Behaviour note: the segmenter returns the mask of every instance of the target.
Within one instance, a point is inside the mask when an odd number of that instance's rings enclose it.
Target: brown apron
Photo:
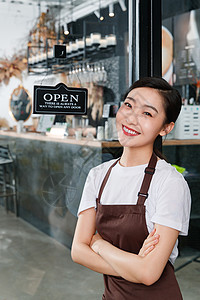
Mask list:
[[[136,205],[103,205],[99,202],[104,188],[113,167],[117,164],[118,160],[110,167],[102,183],[97,200],[96,225],[96,229],[102,238],[121,249],[131,253],[138,254],[145,240],[149,233],[147,228],[145,216],[145,208],[144,204],[146,199],[148,196],[148,191],[152,177],[154,173],[157,160],[157,157],[153,154],[147,167],[145,173],[141,188],[138,194],[138,200]],[[133,283],[120,277],[105,275],[104,276],[105,291],[102,299],[111,300],[134,300],[132,299],[143,300],[179,300],[183,299],[174,273],[174,269],[171,263],[168,261],[164,270],[159,280],[153,284],[149,286],[143,284]]]

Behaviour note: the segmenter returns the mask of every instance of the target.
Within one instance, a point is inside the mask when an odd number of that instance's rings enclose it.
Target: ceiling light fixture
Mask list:
[[[99,17],[100,21],[101,21],[105,20],[104,19],[103,15],[101,15],[101,0],[99,0],[99,11],[100,19]]]
[[[98,10],[95,10],[94,13],[98,19],[100,18],[100,14]]]
[[[115,5],[111,4],[109,6],[109,15],[110,17],[114,17],[115,13],[114,15],[114,6]]]
[[[126,11],[127,10],[124,0],[118,0],[119,3],[121,7],[122,11]]]
[[[64,33],[65,35],[69,35],[70,31],[69,33],[68,25],[66,23],[64,26]]]

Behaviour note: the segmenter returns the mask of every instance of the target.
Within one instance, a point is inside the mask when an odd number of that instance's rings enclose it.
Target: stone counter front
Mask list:
[[[0,143],[9,144],[11,152],[15,159],[17,179],[18,199],[18,212],[19,216],[41,230],[55,238],[66,246],[70,247],[74,231],[77,218],[76,216],[84,185],[89,170],[102,162],[102,151],[101,147],[94,146],[86,144],[74,143],[67,143],[60,141],[42,139],[38,139],[21,136],[20,137],[0,135]]]

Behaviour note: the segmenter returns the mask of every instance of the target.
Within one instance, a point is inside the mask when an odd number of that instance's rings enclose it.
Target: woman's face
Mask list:
[[[127,96],[124,102],[120,108],[117,113],[116,120],[119,141],[123,147],[141,147],[149,145],[152,146],[157,136],[166,134],[166,129],[164,123],[166,118],[162,98],[159,94],[155,89],[145,87],[141,87],[132,90]]]

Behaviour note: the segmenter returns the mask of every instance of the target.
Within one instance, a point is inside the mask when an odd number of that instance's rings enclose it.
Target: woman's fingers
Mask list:
[[[155,237],[152,238],[145,242],[143,246],[145,252],[148,248],[149,248],[156,245],[159,241],[159,237],[153,238]]]
[[[143,246],[145,250],[150,247],[156,245],[159,241],[159,235],[155,235],[157,236],[154,236],[146,240],[145,241],[143,245]]]
[[[147,238],[147,239],[153,236],[154,236],[155,232],[156,232],[156,228],[154,228],[149,234]]]
[[[140,250],[139,255],[141,256],[145,256],[153,250],[158,242],[159,242],[159,236],[160,238],[159,234],[154,234],[156,233],[156,229],[154,229],[148,236],[144,242],[142,248]]]
[[[159,237],[161,237],[157,234],[152,237],[148,238],[144,241],[144,245],[147,246],[152,245],[153,242],[153,244],[158,242],[159,241]]]
[[[152,246],[150,247],[146,250],[144,251],[143,256],[145,256],[151,252],[155,247],[156,246]]]

